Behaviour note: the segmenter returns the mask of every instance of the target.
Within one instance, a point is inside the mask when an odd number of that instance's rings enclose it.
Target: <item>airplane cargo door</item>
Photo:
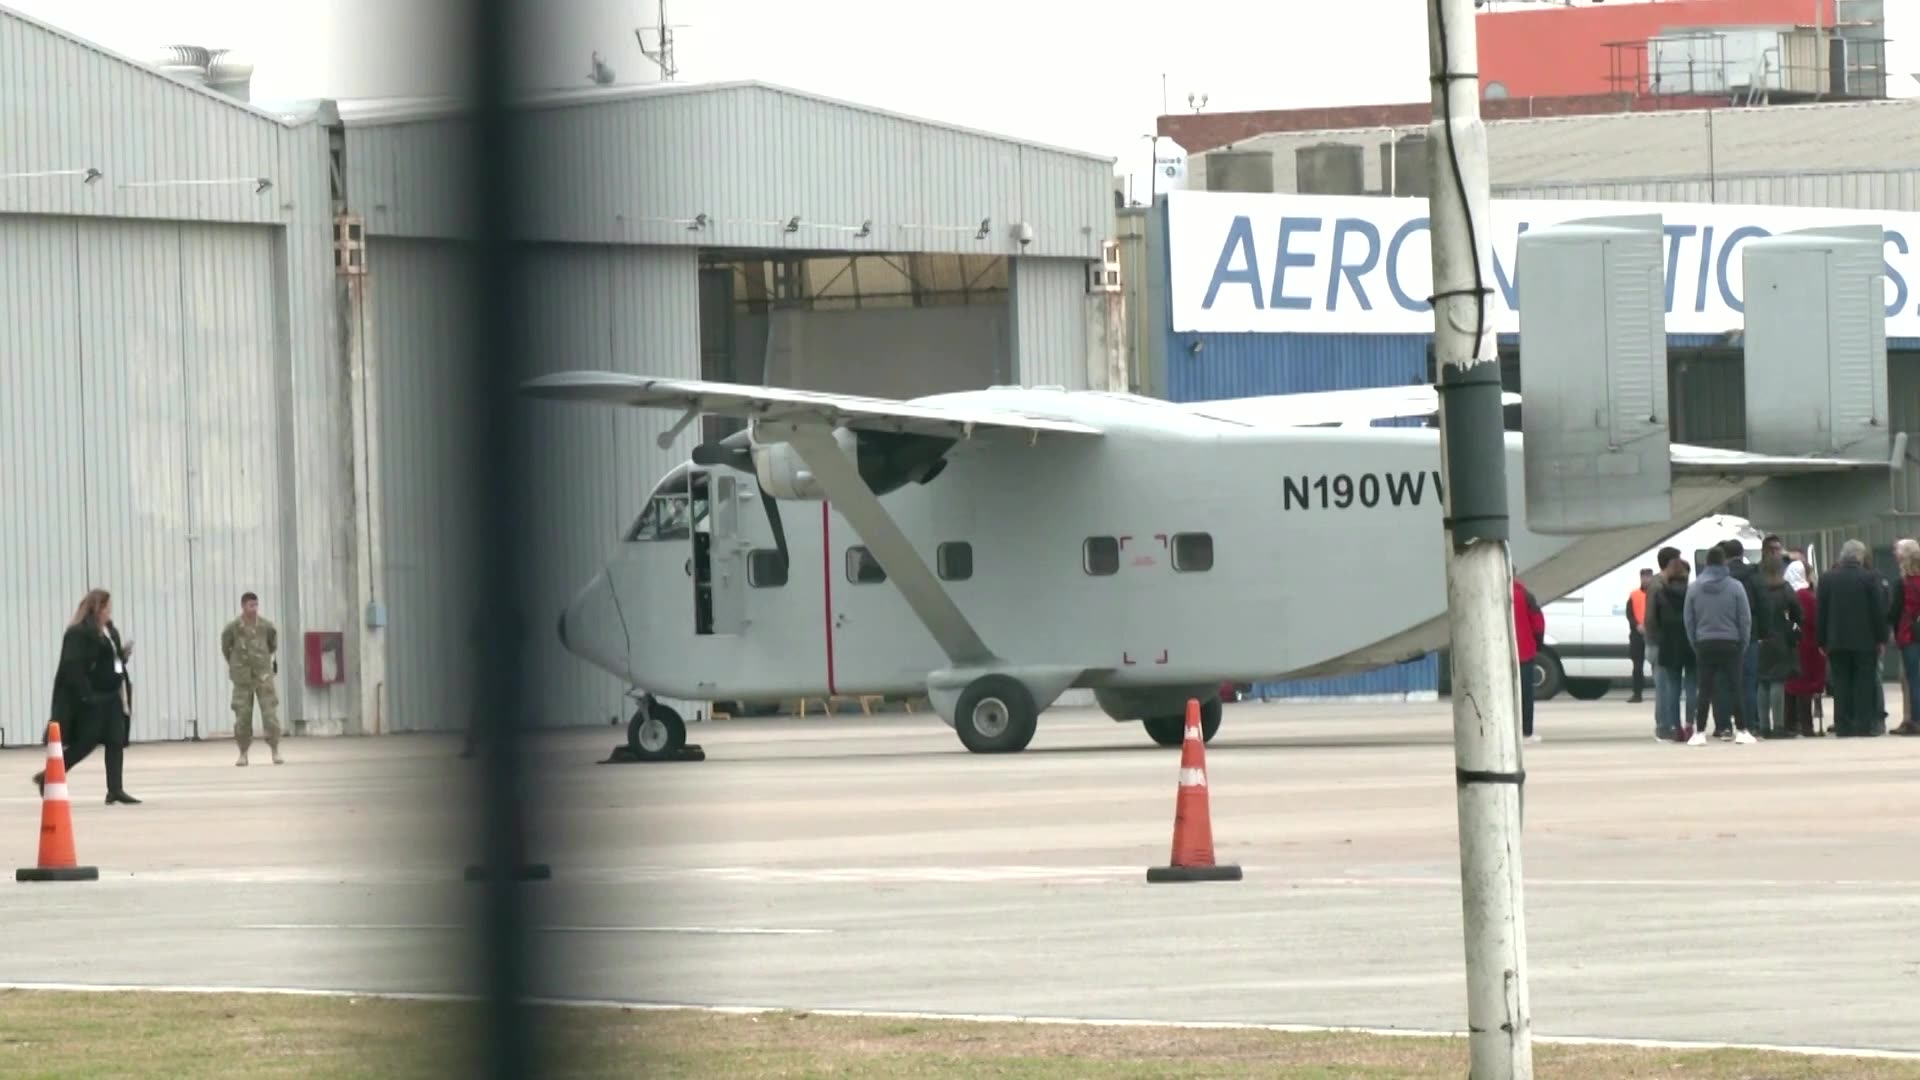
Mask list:
[[[716,469],[707,474],[710,498],[709,558],[712,612],[711,633],[725,635],[738,635],[743,631],[745,618],[746,558],[748,547],[740,533],[740,495],[738,477]]]

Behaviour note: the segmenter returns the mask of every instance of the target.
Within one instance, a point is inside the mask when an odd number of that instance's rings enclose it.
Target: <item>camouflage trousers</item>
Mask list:
[[[234,736],[240,750],[245,751],[252,741],[253,729],[252,717],[254,704],[257,699],[263,723],[265,740],[270,747],[277,747],[282,733],[278,712],[279,703],[273,675],[269,672],[258,676],[234,678],[231,702],[235,717]]]

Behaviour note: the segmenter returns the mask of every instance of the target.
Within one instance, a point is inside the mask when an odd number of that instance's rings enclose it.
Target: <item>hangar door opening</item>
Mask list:
[[[704,379],[898,399],[984,387],[1012,380],[1014,347],[1007,257],[969,254],[823,254],[703,252],[701,259],[700,292],[702,375]],[[715,440],[742,426],[738,422],[708,416],[705,437]]]
[[[232,731],[231,690],[220,653],[221,628],[239,612],[241,593],[254,590],[281,631],[285,656],[293,629],[283,584],[282,467],[290,445],[284,431],[278,237],[273,229],[238,225],[0,215],[0,243],[14,272],[0,296],[0,360],[8,379],[0,455],[9,465],[8,512],[0,522],[0,582],[13,617],[0,623],[0,744],[33,745],[41,739],[62,634],[89,588],[110,592],[114,624],[133,649],[127,665],[134,699],[130,737],[136,742],[220,736]],[[282,675],[282,719],[289,729],[295,719]]]

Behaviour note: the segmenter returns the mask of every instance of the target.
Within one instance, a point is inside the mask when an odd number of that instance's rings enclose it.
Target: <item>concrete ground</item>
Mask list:
[[[1216,851],[1246,870],[1239,884],[1147,885],[1144,869],[1168,859],[1179,755],[1090,711],[1050,712],[1026,754],[970,756],[938,719],[924,715],[723,721],[694,728],[708,761],[660,766],[598,764],[621,734],[606,728],[541,736],[526,802],[543,812],[535,857],[552,865],[555,879],[530,887],[542,928],[532,943],[545,995],[691,1003],[1457,1028],[1465,1021],[1450,710],[1446,703],[1417,705],[1231,705],[1208,760]],[[1691,748],[1652,741],[1650,707],[1613,700],[1540,705],[1541,744],[1529,745],[1525,860],[1533,1017],[1539,1033],[1920,1049],[1920,945],[1906,925],[1920,903],[1920,852],[1912,822],[1920,741],[1822,739]],[[103,807],[100,762],[83,762],[72,777],[79,856],[102,871],[93,884],[6,884],[0,981],[446,991],[472,989],[468,923],[478,894],[460,875],[476,848],[472,769],[451,737],[288,741],[288,764],[234,768],[230,743],[140,746],[129,751],[128,784],[144,806]],[[34,861],[39,803],[26,777],[40,765],[38,748],[0,752],[0,839],[19,867]]]

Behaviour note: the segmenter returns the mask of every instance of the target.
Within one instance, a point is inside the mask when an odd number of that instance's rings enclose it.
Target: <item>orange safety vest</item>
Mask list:
[[[1644,630],[1645,626],[1645,612],[1647,597],[1644,589],[1636,589],[1630,595],[1629,601],[1634,623]]]

